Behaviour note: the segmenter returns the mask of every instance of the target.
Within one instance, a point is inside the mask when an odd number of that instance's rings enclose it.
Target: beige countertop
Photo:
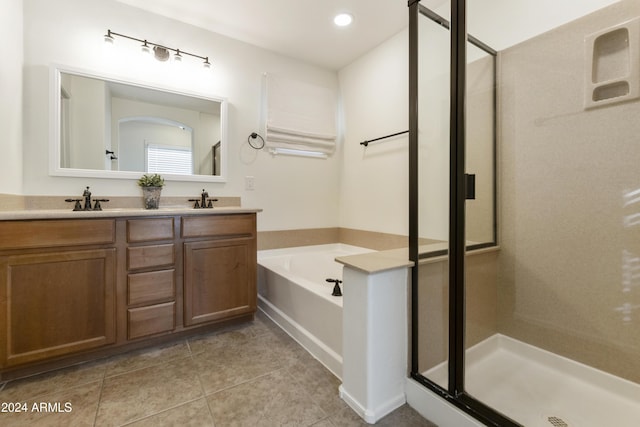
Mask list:
[[[402,248],[389,250],[337,257],[335,261],[352,268],[366,273],[371,274],[398,268],[410,267],[414,267],[414,262],[409,260],[409,255],[408,248]],[[446,251],[448,246],[446,242],[440,242],[420,246],[418,251],[422,254],[430,253],[436,255],[432,257],[421,259],[418,263],[423,264],[447,261],[448,257],[446,253],[442,255],[436,254],[442,251]],[[498,245],[489,247],[467,251],[467,255],[471,256],[493,251],[497,251],[500,249]],[[475,242],[468,242],[469,245]]]
[[[199,209],[195,209],[182,206],[175,207],[161,207],[157,209],[129,208],[105,208],[100,211],[74,211],[71,209],[32,209],[0,211],[0,220],[21,220],[44,219],[74,219],[123,217],[142,216],[161,216],[184,215],[208,215],[225,214],[254,213],[261,212],[263,209],[253,208],[234,207],[230,206]]]
[[[408,251],[407,247],[401,249],[397,249],[345,256],[336,258],[336,261],[344,265],[369,274],[405,267],[411,267],[415,264],[409,260]]]

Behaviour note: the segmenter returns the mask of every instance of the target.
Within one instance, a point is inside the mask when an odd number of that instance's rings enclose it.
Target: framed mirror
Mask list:
[[[137,178],[144,173],[161,173],[167,180],[226,182],[226,152],[227,101],[223,98],[209,97],[141,84],[55,66],[51,72],[51,119],[50,174],[60,176],[123,178]]]

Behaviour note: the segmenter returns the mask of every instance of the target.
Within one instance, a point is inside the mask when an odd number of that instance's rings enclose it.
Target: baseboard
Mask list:
[[[348,406],[356,412],[363,420],[369,424],[374,424],[401,406],[405,404],[406,398],[404,393],[389,400],[377,408],[371,409],[367,409],[344,389],[343,385],[339,385],[339,394],[342,400],[346,402]]]

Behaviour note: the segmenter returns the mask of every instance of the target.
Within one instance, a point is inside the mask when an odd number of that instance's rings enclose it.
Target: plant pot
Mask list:
[[[158,209],[161,195],[162,187],[142,187],[143,193],[144,203],[145,209]]]

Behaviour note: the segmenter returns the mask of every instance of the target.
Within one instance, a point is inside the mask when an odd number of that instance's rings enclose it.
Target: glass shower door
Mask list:
[[[419,21],[418,87],[419,125],[418,151],[419,155],[419,244],[420,254],[418,286],[418,320],[419,370],[427,378],[444,389],[448,389],[448,361],[450,340],[449,321],[450,312],[449,273],[450,128],[450,37],[447,19],[435,11],[423,8]],[[471,135],[467,145],[466,166],[468,185],[466,221],[467,225],[466,247],[469,251],[496,247],[495,148],[495,51],[474,38],[466,46],[471,51],[468,80],[469,104],[467,116]],[[470,306],[471,317],[479,320],[470,327],[472,339],[475,343],[496,331],[494,310],[484,308],[487,299],[491,299],[490,307],[494,306],[494,296],[488,288],[481,286]]]
[[[418,269],[418,291],[419,305],[417,325],[419,368],[429,379],[442,387],[447,388],[448,332],[448,281],[447,277],[448,259],[449,149],[449,35],[447,30],[433,20],[421,15],[418,21],[419,52],[418,59],[418,106],[419,110],[418,129],[419,240],[418,247],[421,259]]]

